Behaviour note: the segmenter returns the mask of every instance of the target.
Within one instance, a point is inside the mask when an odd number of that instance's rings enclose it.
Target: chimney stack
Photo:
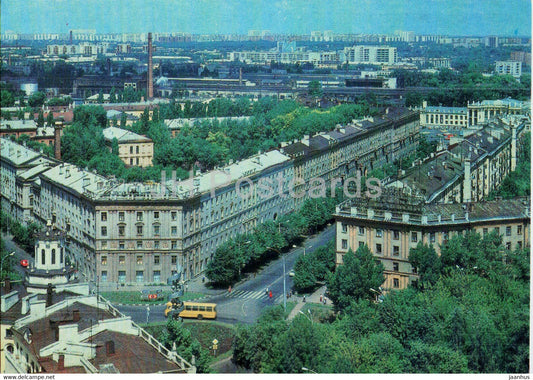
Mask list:
[[[115,351],[114,341],[110,340],[105,342],[106,352],[107,355],[112,355],[116,352]]]
[[[72,38],[73,34],[71,29],[69,34],[70,34],[69,42],[71,46],[73,42],[72,43],[73,39]]]
[[[152,52],[152,32],[148,33],[148,68],[147,87],[148,91],[147,92],[147,96],[148,100],[152,99],[153,97],[153,73]]]
[[[57,160],[61,160],[61,142],[60,138],[61,130],[63,126],[63,122],[61,121],[57,121],[56,123],[55,121],[54,133],[55,141],[54,139],[55,157]]]
[[[75,309],[74,311],[73,309],[73,322],[78,322],[80,319],[80,311],[79,309]]]
[[[239,70],[239,86],[242,86],[242,67],[240,67]]]

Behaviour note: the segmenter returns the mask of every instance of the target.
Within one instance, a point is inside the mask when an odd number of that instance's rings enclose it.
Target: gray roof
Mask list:
[[[128,130],[123,129],[115,127],[109,127],[105,129],[104,128],[103,132],[105,139],[110,142],[115,138],[117,139],[119,143],[140,142],[151,142],[152,140],[142,135],[137,134]]]

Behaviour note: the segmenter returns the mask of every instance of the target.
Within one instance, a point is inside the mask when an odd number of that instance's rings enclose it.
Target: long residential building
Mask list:
[[[9,213],[21,221],[35,220],[44,224],[48,219],[67,236],[66,252],[72,264],[89,279],[117,283],[161,283],[178,270],[183,270],[186,280],[203,272],[219,245],[241,233],[250,232],[259,224],[295,210],[308,195],[309,183],[314,177],[328,182],[328,189],[355,175],[359,170],[364,174],[388,162],[392,162],[413,152],[418,141],[419,129],[419,116],[416,112],[405,109],[393,109],[380,116],[353,122],[329,132],[311,136],[285,144],[279,149],[257,154],[252,157],[196,176],[186,181],[176,181],[165,177],[161,183],[125,183],[87,171],[70,164],[53,161],[51,166],[34,177],[30,185],[26,185],[23,176],[41,163],[31,161],[33,166],[17,161],[17,155],[34,155],[33,160],[38,160],[39,154],[6,140],[2,140],[2,180],[12,185],[5,190],[2,186],[2,205],[4,210],[20,208],[15,194],[19,187],[27,186],[31,204],[24,219],[19,211]],[[296,194],[304,193],[301,198],[289,196],[292,189]]]
[[[501,235],[503,244],[506,250],[530,247],[530,197],[525,198],[467,203],[441,204],[426,204],[422,198],[410,195],[403,190],[387,188],[379,198],[360,198],[346,201],[337,207],[335,216],[336,224],[336,265],[342,265],[344,256],[350,249],[355,252],[361,245],[367,245],[375,257],[380,260],[384,267],[385,282],[382,286],[385,291],[405,288],[413,281],[418,279],[416,268],[412,267],[409,261],[409,252],[420,243],[432,245],[439,256],[443,246],[455,235],[471,230],[484,236],[493,231]]]
[[[391,185],[396,187],[407,188],[414,194],[422,196],[427,203],[445,203],[479,201],[485,199],[489,193],[497,188],[508,174],[516,169],[518,156],[523,145],[528,122],[518,118],[509,125],[488,126],[461,139],[452,143],[444,150],[437,152],[430,157],[414,166],[401,175]]]

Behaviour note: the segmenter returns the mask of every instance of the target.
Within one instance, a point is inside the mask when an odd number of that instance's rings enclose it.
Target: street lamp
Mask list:
[[[318,373],[314,371],[305,367],[300,368],[303,370],[301,371],[310,372],[316,374]]]
[[[14,251],[1,258],[0,259],[0,279],[1,281],[1,277],[3,272],[3,264],[5,258],[6,260],[6,258],[14,255],[15,253],[15,251]]]

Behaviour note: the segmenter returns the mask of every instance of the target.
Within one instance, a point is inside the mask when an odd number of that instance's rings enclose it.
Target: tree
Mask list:
[[[377,289],[384,281],[383,273],[384,269],[380,261],[376,261],[368,247],[365,245],[359,247],[355,253],[350,249],[343,257],[343,264],[338,267],[335,272],[330,278],[328,282],[328,289],[330,293],[330,297],[335,305],[335,309],[341,311],[347,308],[351,302],[361,299],[372,299],[374,296],[371,289]]]
[[[419,279],[417,283],[420,289],[430,287],[436,283],[440,277],[441,273],[441,264],[440,259],[432,245],[430,246],[419,242],[416,248],[411,248],[409,255],[409,261],[414,268],[416,268],[419,275]]]
[[[104,102],[103,90],[102,92],[101,88],[98,94],[97,101],[98,104],[103,104]]]
[[[177,354],[190,362],[194,355],[197,373],[211,373],[209,365],[209,352],[205,349],[203,349],[197,339],[193,339],[189,330],[184,327],[183,323],[171,317],[166,324],[166,328],[160,335],[159,339],[164,346],[168,349],[172,349],[175,343]]]
[[[46,121],[47,126],[54,126],[54,119],[53,112],[51,111],[49,111],[47,116]]]
[[[28,100],[28,103],[30,107],[40,107],[45,104],[46,97],[45,93],[41,92],[38,91],[31,95]]]
[[[42,110],[39,110],[37,121],[37,124],[36,122],[38,128],[44,127],[44,122],[45,122]]]
[[[13,95],[10,91],[6,90],[1,90],[0,97],[0,106],[3,107],[10,107],[14,105],[15,103],[15,99]]]

